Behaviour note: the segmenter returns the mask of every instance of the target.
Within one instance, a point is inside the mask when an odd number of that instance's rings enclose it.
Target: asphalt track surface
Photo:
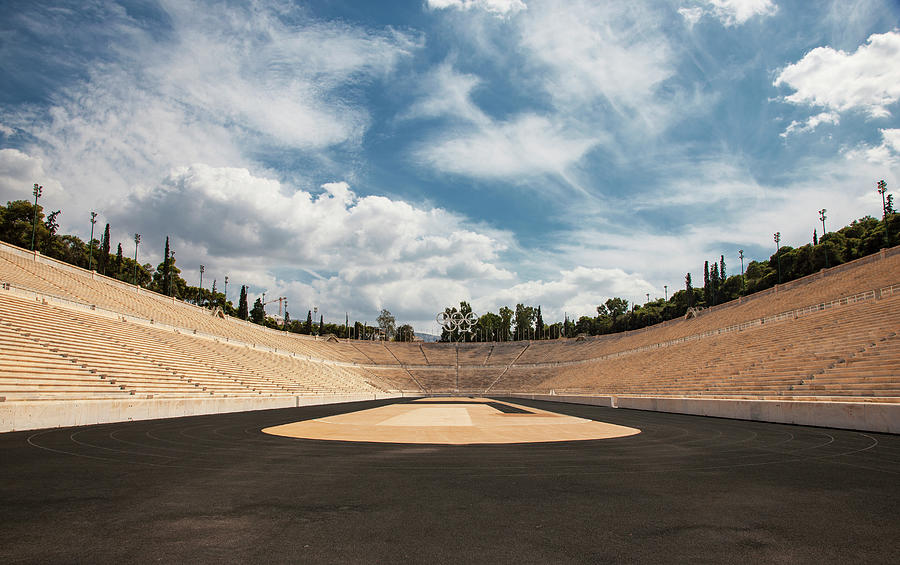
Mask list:
[[[0,563],[220,563],[224,562],[427,563],[693,562],[698,563],[898,563],[900,544],[900,436],[585,406],[513,400],[519,404],[643,429],[639,435],[605,440],[531,444],[456,446],[377,444],[304,440],[262,434],[260,428],[382,405],[391,401],[358,403],[0,434]]]

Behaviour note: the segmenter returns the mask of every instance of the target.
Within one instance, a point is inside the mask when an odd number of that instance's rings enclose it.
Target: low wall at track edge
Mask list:
[[[286,408],[407,397],[417,397],[422,395],[407,393],[379,393],[323,396],[296,396],[253,398],[220,398],[198,399],[190,398],[79,400],[56,400],[0,402],[0,433],[4,432],[119,422],[258,410]]]
[[[591,405],[746,420],[836,428],[898,434],[900,430],[900,404],[890,403],[843,402],[827,401],[799,401],[654,397],[553,395],[512,393],[504,396],[516,398]]]

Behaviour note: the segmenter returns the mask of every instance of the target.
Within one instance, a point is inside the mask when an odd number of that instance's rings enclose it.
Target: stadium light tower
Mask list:
[[[827,246],[824,241],[825,235],[826,234],[825,221],[827,217],[826,215],[827,209],[824,208],[819,211],[820,219],[822,223],[823,227],[823,234],[821,239],[820,237],[820,242],[822,242],[825,255],[825,267],[828,268],[829,266],[828,251]]]
[[[881,180],[876,183],[876,189],[878,193],[882,196],[883,204],[883,218],[886,218],[886,213],[887,209],[885,196],[887,187],[885,180]]]
[[[739,256],[741,263],[741,273],[742,289],[743,291],[744,285],[744,252],[741,248],[741,250],[739,250]]]
[[[137,269],[138,261],[137,263],[138,251],[138,247],[141,240],[141,235],[135,232],[134,239],[135,244],[135,248],[134,263],[135,261],[133,276],[133,284],[137,285],[137,281],[136,277]]]
[[[91,211],[91,217],[90,221],[91,225],[91,230],[89,252],[89,271],[93,271],[92,270],[93,238],[95,223],[96,225],[97,219],[96,221],[97,214],[95,211]]]
[[[780,252],[780,244],[781,236],[780,232],[775,232],[774,236],[774,240],[776,245],[776,253],[778,273],[778,283],[781,284],[781,274],[780,255],[779,250]]]
[[[225,275],[224,280],[224,289],[223,293],[225,296],[225,301],[227,304],[227,285],[229,281],[229,279],[228,275]]]
[[[198,304],[202,306],[202,289],[203,291],[202,281],[203,275],[205,271],[205,266],[201,264],[200,267],[199,274],[200,272],[200,277],[198,297]]]
[[[31,251],[34,252],[34,248],[36,225],[37,207],[37,203],[38,199],[41,195],[42,189],[43,187],[35,183],[33,187],[33,194],[35,198],[33,213],[33,226],[31,242]]]
[[[173,296],[175,296],[175,291],[172,285],[172,276],[175,264],[176,259],[175,258],[175,252],[171,250],[170,255],[170,266],[167,270],[169,289]]]
[[[666,303],[668,300],[667,289],[667,285],[664,285],[665,299]]]
[[[887,183],[883,180],[877,181],[876,188],[877,192],[882,195],[883,205],[883,219],[885,231],[885,244],[887,247],[889,241],[888,237],[887,214],[887,202],[885,196],[887,188]]]

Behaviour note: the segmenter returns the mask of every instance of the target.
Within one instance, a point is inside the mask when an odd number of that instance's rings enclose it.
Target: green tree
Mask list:
[[[530,339],[535,316],[535,308],[517,303],[514,316],[515,330],[515,339],[520,340]]]
[[[304,333],[307,335],[312,335],[313,331],[312,313],[309,309],[307,319],[305,324]]]
[[[121,278],[122,273],[123,259],[123,249],[121,243],[118,243],[115,264],[116,272],[115,274],[116,278]]]
[[[514,313],[513,310],[505,306],[500,308],[499,312],[500,320],[500,324],[498,329],[499,333],[499,341],[509,341],[511,336],[510,335],[511,327]]]
[[[110,256],[110,224],[106,223],[100,246],[100,253],[98,259],[98,269],[102,274],[106,275]]]
[[[247,289],[246,285],[242,285],[240,292],[238,309],[237,314],[240,319],[247,320],[249,316],[248,308],[248,304]]]
[[[414,328],[408,324],[404,324],[397,327],[394,339],[395,341],[408,342],[414,341],[415,335]]]
[[[694,303],[693,300],[694,294],[692,285],[691,274],[687,272],[685,279],[685,293],[687,307],[693,307]]]
[[[257,298],[251,311],[250,312],[250,318],[253,323],[259,324],[263,324],[266,318],[265,311],[261,298]]]
[[[542,317],[541,306],[539,305],[535,313],[535,339],[543,339],[544,335],[544,322]]]

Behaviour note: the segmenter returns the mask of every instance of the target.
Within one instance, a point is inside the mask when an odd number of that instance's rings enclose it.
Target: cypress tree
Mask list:
[[[692,284],[691,274],[687,272],[685,279],[685,289],[687,293],[687,307],[693,307],[694,301],[694,296]]]
[[[720,255],[719,279],[721,283],[724,283],[726,279],[726,268],[724,260],[724,255]]]
[[[238,309],[238,317],[243,320],[247,320],[249,314],[248,309],[247,286],[242,284],[240,293]]]
[[[814,246],[818,245],[818,240],[817,231],[818,230],[814,229],[813,238],[813,244]]]
[[[537,309],[535,327],[535,339],[542,339],[543,328],[544,326],[541,310],[540,304]]]
[[[320,315],[320,319],[318,331],[317,333],[320,335],[323,333],[324,324],[323,315]]]
[[[718,298],[720,281],[718,264],[714,263],[712,270],[710,274],[710,294],[712,301],[712,305],[718,304]]]
[[[100,252],[98,259],[98,268],[99,272],[105,275],[107,270],[107,266],[109,262],[110,242],[110,226],[107,222],[105,228],[102,238]]]
[[[118,245],[115,263],[116,273],[116,278],[118,278],[121,273],[122,266],[123,260],[123,250],[120,242]]]
[[[169,237],[167,236],[165,241],[163,271],[162,275],[163,277],[163,294],[167,296],[171,296],[170,279],[170,254]]]
[[[704,267],[704,285],[703,289],[704,301],[706,305],[710,305],[711,301],[710,279],[709,266],[709,262],[705,260]]]
[[[307,319],[305,325],[305,331],[304,333],[308,335],[312,335],[312,314],[311,309],[308,313]]]

